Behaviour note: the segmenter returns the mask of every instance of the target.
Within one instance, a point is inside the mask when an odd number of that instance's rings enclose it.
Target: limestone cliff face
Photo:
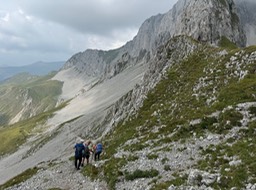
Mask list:
[[[245,31],[245,32],[247,39],[247,46],[254,45],[256,44],[256,37],[255,39],[256,31],[256,1],[252,0],[234,0],[234,1],[236,4],[238,10],[238,14],[241,20],[241,23]]]
[[[65,69],[63,70],[73,67],[75,71],[76,70],[78,74],[90,76],[98,76],[103,72],[105,68],[104,69],[105,64],[101,64],[105,62],[104,61],[102,57],[100,55],[100,51],[88,50],[84,51],[86,52],[81,53],[81,52],[76,54],[70,58],[62,69]]]
[[[164,44],[171,37],[179,35],[188,35],[200,41],[208,42],[216,46],[221,36],[226,36],[230,40],[240,46],[245,46],[246,40],[243,30],[241,27],[234,2],[231,0],[222,1],[216,0],[204,0],[200,1],[194,0],[180,0],[170,11],[163,15],[154,16],[146,20],[141,27],[137,35],[133,41],[133,55],[140,51],[142,48],[152,52],[160,45]]]
[[[70,69],[65,73],[69,75],[68,79],[80,77],[81,84],[89,78],[94,77],[95,81],[99,82],[112,77],[121,72],[128,67],[130,67],[136,64],[146,64],[155,53],[156,49],[167,42],[172,37],[180,35],[187,35],[197,40],[209,43],[216,46],[222,36],[226,36],[231,41],[235,43],[239,46],[246,46],[246,38],[240,24],[240,22],[235,5],[233,0],[179,0],[177,4],[170,11],[165,14],[159,14],[148,19],[143,23],[134,39],[122,47],[118,49],[108,51],[90,50],[74,55],[67,62],[61,71]],[[65,79],[63,79],[64,83],[64,89],[65,87]],[[57,73],[57,79],[60,79]]]
[[[234,2],[231,0],[222,1],[218,0],[210,0],[212,1],[203,0],[205,1],[187,0],[182,1],[179,3],[184,3],[183,10],[180,14],[175,29],[175,34],[186,34],[198,40],[203,41],[209,42],[212,44],[217,44],[221,36],[225,36],[233,42],[240,46],[245,46],[246,40],[244,33],[241,27],[239,19]]]

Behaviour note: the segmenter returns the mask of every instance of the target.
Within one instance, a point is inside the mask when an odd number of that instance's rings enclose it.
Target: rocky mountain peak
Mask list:
[[[179,24],[176,27],[175,33],[182,34],[186,34],[200,41],[204,41],[208,42],[212,44],[217,44],[221,37],[224,36],[239,46],[245,46],[246,40],[243,30],[242,30],[236,8],[233,0],[220,1],[218,0],[207,0],[203,1],[191,0],[189,1],[185,0],[183,10],[180,15],[180,19],[177,23]]]
[[[111,78],[126,68],[133,65],[147,63],[150,57],[154,55],[156,49],[167,42],[172,36],[185,35],[190,36],[197,40],[209,43],[216,46],[223,35],[224,36],[239,46],[246,46],[246,38],[238,17],[236,7],[233,0],[205,0],[201,1],[195,0],[179,0],[173,8],[165,14],[159,14],[148,19],[143,23],[134,39],[122,47],[114,50],[107,51],[91,50],[87,50],[81,53],[76,54],[69,59],[63,69],[73,68],[69,72],[69,78],[80,76],[85,79],[89,77],[96,77],[100,81]]]
[[[107,51],[87,50],[73,56],[53,79],[64,81],[62,92],[63,99],[73,98],[62,108],[46,115],[48,120],[42,127],[38,125],[38,120],[32,122],[36,124],[35,131],[30,121],[28,127],[21,131],[22,138],[31,137],[15,154],[6,157],[0,161],[0,184],[30,167],[37,166],[34,176],[8,189],[140,189],[246,189],[251,190],[256,188],[255,166],[256,144],[256,104],[255,87],[256,47],[238,49],[231,41],[242,47],[246,42],[245,35],[241,27],[234,0],[181,0],[167,13],[154,16],[145,21],[134,39],[119,49]],[[83,168],[81,173],[70,170],[72,166],[71,148],[78,136],[96,141],[100,138],[104,145],[104,153],[101,161]],[[215,47],[223,35],[231,47]],[[39,135],[33,133],[41,130],[46,132]],[[45,93],[54,91],[50,88]]]
[[[134,44],[135,48],[133,48],[134,52],[138,52],[138,49],[146,49],[152,51],[172,36],[183,35],[188,35],[200,41],[209,42],[210,44],[217,45],[221,37],[224,36],[239,46],[245,46],[246,42],[246,38],[242,29],[240,23],[236,8],[233,0],[227,0],[221,1],[217,0],[206,0],[202,1],[194,0],[180,0],[170,11],[163,15],[157,15],[146,20],[142,25],[137,35],[134,40]]]

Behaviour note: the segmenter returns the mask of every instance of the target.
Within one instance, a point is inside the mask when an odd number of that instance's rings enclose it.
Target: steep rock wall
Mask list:
[[[170,11],[165,14],[159,14],[148,19],[143,23],[134,39],[122,47],[118,49],[108,51],[92,50],[87,50],[71,57],[60,72],[56,75],[55,79],[64,81],[64,88],[66,84],[65,83],[69,83],[72,78],[80,78],[80,85],[78,90],[91,83],[95,84],[104,80],[112,77],[123,71],[123,70],[136,64],[143,64],[147,63],[155,52],[157,48],[166,43],[171,37],[181,35],[187,35],[192,37],[197,40],[207,42],[214,45],[217,45],[221,37],[225,36],[230,40],[240,46],[245,46],[246,42],[245,36],[240,24],[235,5],[233,0],[227,0],[223,1],[217,0],[204,0],[200,1],[194,0],[179,0],[175,6]],[[64,70],[68,70],[65,76],[59,77]]]

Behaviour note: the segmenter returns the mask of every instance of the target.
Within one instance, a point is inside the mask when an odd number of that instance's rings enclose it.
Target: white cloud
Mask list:
[[[10,16],[8,12],[4,14],[1,18],[2,21],[7,22],[9,21],[9,18]]]
[[[106,50],[116,48],[121,46],[135,36],[139,27],[145,19],[160,12],[167,12],[177,0],[162,0],[158,1],[152,0],[132,0],[128,1],[122,0],[53,0],[36,1],[32,0],[14,0],[12,1],[0,1],[0,66],[3,65],[27,64],[41,60],[45,61],[66,60],[74,54],[89,48]]]

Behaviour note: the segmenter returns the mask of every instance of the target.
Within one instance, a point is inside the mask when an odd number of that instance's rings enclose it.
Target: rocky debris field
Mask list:
[[[29,179],[23,182],[12,187],[8,188],[8,190],[29,190],[33,189],[40,190],[53,189],[57,189],[70,190],[68,189],[77,190],[83,189],[90,190],[103,190],[107,189],[106,183],[98,180],[92,181],[87,177],[82,174],[83,169],[77,170],[74,166],[73,161],[68,160],[66,161],[60,161],[56,160],[54,161],[41,163],[36,166],[38,169],[37,173]]]

